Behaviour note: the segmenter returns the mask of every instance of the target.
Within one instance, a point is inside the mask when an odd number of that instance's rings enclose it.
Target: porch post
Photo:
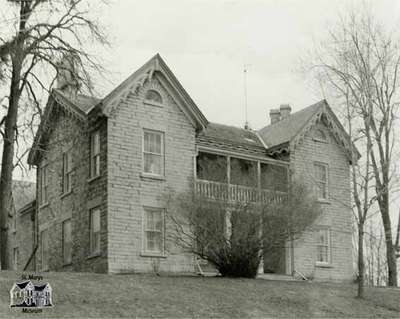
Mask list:
[[[227,156],[227,180],[228,188],[230,183],[231,177],[231,167],[230,163],[231,157],[229,156]]]
[[[293,234],[290,234],[290,259],[291,273],[293,277],[295,274],[295,262],[294,257],[295,259],[294,248],[294,243]],[[292,172],[290,168],[290,164],[286,167],[287,171],[287,196],[288,196],[287,200],[291,200],[290,199],[289,197],[291,192]]]

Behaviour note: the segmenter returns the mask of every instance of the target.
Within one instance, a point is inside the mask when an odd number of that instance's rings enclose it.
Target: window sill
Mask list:
[[[91,183],[91,182],[100,178],[101,176],[102,175],[99,175],[92,177],[88,179],[87,178],[87,183]]]
[[[68,262],[70,263],[64,263],[63,266],[64,267],[72,266],[72,262]]]
[[[95,253],[93,253],[86,257],[88,258],[85,259],[91,259],[96,258],[101,256],[101,253],[99,252]]]
[[[149,100],[145,100],[142,102],[146,105],[154,106],[159,107],[164,107],[164,105],[160,103],[153,101]]]
[[[39,207],[39,209],[42,209],[48,206],[49,206],[49,202],[48,202],[41,204]]]
[[[331,201],[327,199],[319,198],[321,199],[317,199],[317,202],[321,204],[325,204],[330,205],[331,203]]]
[[[328,142],[329,141],[320,139],[314,138],[312,139],[316,142],[325,143],[323,144],[328,144]]]
[[[332,264],[328,263],[320,262],[316,262],[315,266],[319,268],[333,268]]]
[[[166,258],[168,257],[164,254],[153,252],[141,252],[140,255],[142,257],[149,257],[162,258]]]
[[[72,190],[69,191],[63,194],[61,194],[60,199],[62,199],[66,197],[71,194],[72,194]]]
[[[165,176],[159,175],[150,174],[148,173],[143,173],[143,171],[140,175],[141,178],[144,179],[156,180],[161,181],[166,181]]]

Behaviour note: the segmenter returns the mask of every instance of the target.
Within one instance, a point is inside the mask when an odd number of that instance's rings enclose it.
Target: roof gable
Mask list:
[[[117,110],[118,106],[127,98],[130,93],[137,93],[138,91],[146,82],[151,80],[156,74],[159,75],[160,82],[167,88],[167,86],[174,91],[175,94],[171,94],[177,104],[199,131],[207,126],[208,121],[188,94],[158,53],[157,54],[131,75],[103,99],[99,105],[104,115],[109,116]]]
[[[267,146],[269,148],[286,143],[290,142],[293,137],[297,135],[304,126],[311,118],[317,111],[323,107],[324,101],[319,102],[301,110],[290,115],[289,117],[278,122],[277,123],[266,126],[258,131],[259,134]]]
[[[361,156],[354,144],[350,142],[350,137],[342,125],[339,120],[326,101],[325,99],[319,102],[292,114],[287,118],[276,123],[265,127],[259,130],[260,135],[269,149],[285,144],[290,144],[291,147],[295,147],[297,144],[302,142],[305,136],[318,122],[323,121],[324,123],[331,132],[339,144],[343,146],[346,150],[349,158],[352,159],[354,154],[355,158],[357,158]],[[354,151],[353,155],[349,154]]]
[[[39,153],[40,145],[43,141],[43,138],[45,134],[51,126],[51,116],[54,110],[57,106],[61,107],[65,112],[82,123],[86,123],[87,117],[87,111],[91,106],[88,101],[89,97],[79,95],[74,99],[68,97],[61,91],[57,89],[53,89],[50,93],[45,109],[40,122],[39,127],[34,138],[33,144],[28,155],[28,164],[32,165],[36,164],[37,157]],[[91,103],[96,103],[94,97]]]

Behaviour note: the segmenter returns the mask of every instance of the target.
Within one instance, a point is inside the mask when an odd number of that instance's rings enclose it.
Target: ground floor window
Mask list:
[[[42,271],[48,270],[49,248],[48,229],[44,230],[43,230],[40,235],[41,251],[41,265]]]
[[[100,232],[101,228],[100,217],[100,208],[95,208],[90,211],[90,253],[91,255],[95,255],[100,253]]]
[[[72,234],[71,223],[71,219],[70,219],[63,221],[63,236],[62,240],[63,248],[63,261],[65,265],[71,263],[72,261]]]
[[[144,248],[145,252],[153,253],[158,254],[164,254],[164,209],[158,208],[144,207],[144,216],[143,220],[144,224],[143,226],[144,232],[143,236],[144,238]]]
[[[330,230],[326,228],[324,229],[319,229],[317,232],[317,264],[329,264],[331,261],[331,249]]]

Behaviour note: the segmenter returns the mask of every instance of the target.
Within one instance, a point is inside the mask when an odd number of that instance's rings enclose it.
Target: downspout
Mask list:
[[[294,253],[294,243],[292,231],[290,231],[290,258],[291,264],[290,269],[291,267],[291,272],[292,276],[294,276],[296,272],[295,270]],[[289,165],[287,169],[287,174],[288,186],[287,193],[289,197],[291,193],[292,173],[291,164],[292,164],[290,160],[291,155],[289,152]],[[289,148],[290,150],[290,146],[289,144]],[[290,198],[287,199],[290,200]]]
[[[23,271],[26,271],[33,259],[34,267],[33,266],[34,271],[37,271],[36,263],[36,259],[35,256],[39,246],[38,227],[38,202],[37,200],[35,201],[34,210],[32,215],[33,221],[33,226],[32,231],[33,243],[32,248],[33,248],[32,252],[23,269]]]

